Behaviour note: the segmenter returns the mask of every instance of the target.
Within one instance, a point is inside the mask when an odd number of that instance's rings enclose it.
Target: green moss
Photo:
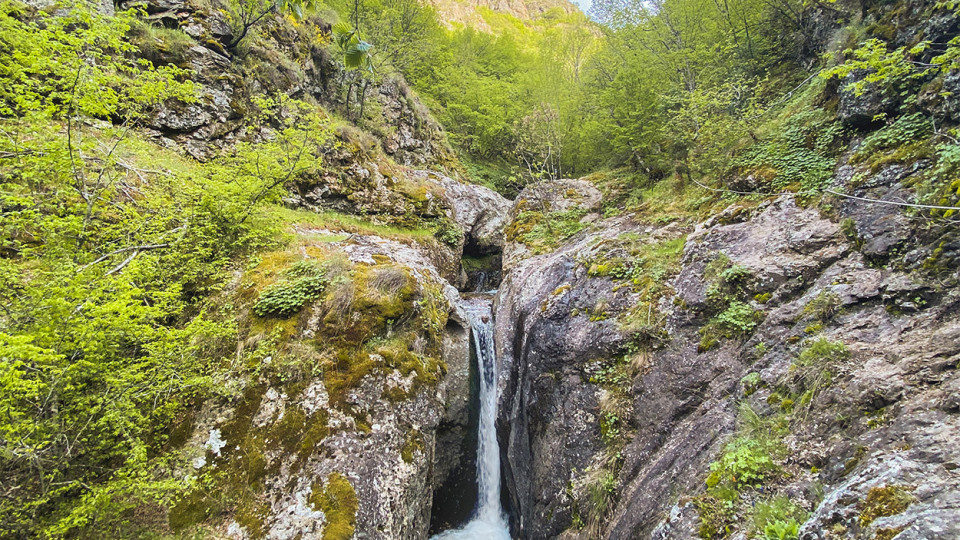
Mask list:
[[[553,296],[558,296],[570,290],[571,289],[571,285],[570,284],[566,284],[561,286],[554,290],[551,294]]]
[[[303,465],[316,450],[322,441],[331,433],[328,425],[329,419],[329,414],[325,409],[320,409],[312,415],[308,417],[306,428],[300,440],[296,464],[297,469],[301,468]]]
[[[900,527],[896,528],[882,528],[877,530],[874,535],[873,540],[892,540],[906,528],[904,527]]]
[[[917,499],[910,493],[914,488],[910,486],[889,485],[881,487],[873,487],[868,493],[866,498],[858,505],[860,526],[865,527],[878,518],[895,515],[903,512]]]
[[[324,512],[326,520],[322,536],[323,540],[349,540],[353,536],[355,529],[359,504],[354,488],[346,477],[336,472],[329,475],[324,486],[316,482],[312,486],[309,501],[314,509]]]
[[[247,521],[251,531],[260,530],[257,517],[261,512],[256,507],[257,496],[263,491],[262,481],[266,475],[267,462],[262,450],[266,447],[266,439],[260,431],[251,429],[252,422],[266,389],[266,385],[250,385],[234,410],[233,418],[221,427],[221,435],[227,443],[219,457],[207,452],[207,460],[213,460],[214,467],[203,471],[206,480],[177,500],[168,514],[168,523],[173,531],[181,531],[221,514],[232,506],[237,509],[237,516]]]
[[[804,328],[804,334],[814,334],[821,331],[823,328],[823,323],[818,321],[809,325]]]
[[[464,271],[471,273],[481,271],[495,271],[500,269],[501,256],[496,254],[491,255],[481,256],[478,257],[466,255],[462,258],[461,263]]]
[[[412,463],[417,452],[425,452],[425,443],[422,433],[416,429],[412,429],[407,435],[405,442],[401,450],[401,458],[406,463]]]
[[[755,301],[761,304],[765,304],[771,299],[772,295],[769,291],[765,293],[758,294],[754,296]]]

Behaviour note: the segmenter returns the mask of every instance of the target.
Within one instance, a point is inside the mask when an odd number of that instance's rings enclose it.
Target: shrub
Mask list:
[[[319,297],[327,284],[323,269],[317,263],[310,261],[302,261],[293,265],[286,273],[286,278],[268,287],[262,291],[254,307],[254,312],[259,316],[264,317],[268,316],[287,317],[300,310],[306,303]]]
[[[719,460],[711,464],[711,475],[718,484],[727,481],[738,487],[749,485],[758,485],[771,473],[778,469],[772,458],[770,444],[759,439],[747,437],[741,437],[728,444]]]

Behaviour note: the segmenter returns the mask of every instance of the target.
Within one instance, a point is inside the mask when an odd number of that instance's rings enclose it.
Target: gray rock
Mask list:
[[[504,245],[504,227],[509,215],[511,203],[501,195],[487,187],[459,182],[451,178],[426,171],[417,171],[411,174],[415,178],[426,180],[442,187],[447,204],[452,210],[452,218],[465,232],[465,251],[472,255],[483,255],[502,252]]]

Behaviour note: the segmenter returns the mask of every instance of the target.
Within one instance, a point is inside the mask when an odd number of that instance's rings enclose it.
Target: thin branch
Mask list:
[[[161,244],[149,244],[127,247],[119,249],[104,255],[78,269],[76,273],[79,273],[90,267],[106,260],[115,255],[132,251],[136,252],[160,249],[170,247],[171,244],[167,243]],[[112,273],[118,269],[115,269],[109,273]]]

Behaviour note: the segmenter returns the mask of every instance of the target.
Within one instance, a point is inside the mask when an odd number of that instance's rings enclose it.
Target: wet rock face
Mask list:
[[[625,336],[615,320],[615,314],[632,306],[636,299],[630,288],[616,289],[610,278],[593,279],[578,259],[592,255],[603,239],[611,240],[638,226],[626,219],[614,219],[599,223],[595,229],[578,234],[556,252],[523,258],[516,256],[499,289],[495,309],[495,339],[500,366],[498,435],[504,458],[505,485],[516,532],[523,538],[554,538],[570,526],[575,510],[569,487],[602,450],[598,405],[599,386],[588,381],[599,369],[598,361],[612,355],[625,343]],[[579,201],[591,208],[599,201],[589,197],[572,197],[575,187],[586,187],[575,181],[561,181],[560,186],[537,186],[520,194],[519,199],[554,198],[553,209],[568,210]],[[599,305],[610,317],[592,321]],[[520,247],[507,243],[507,252],[517,254]],[[591,185],[588,195],[596,191]]]
[[[863,216],[884,211],[843,205],[834,221],[786,196],[753,209],[733,208],[699,226],[688,236],[679,271],[669,282],[671,291],[660,302],[667,337],[623,386],[630,399],[629,420],[611,497],[612,504],[599,529],[576,528],[578,475],[596,465],[608,451],[601,433],[599,387],[591,381],[591,362],[614,357],[629,337],[609,320],[574,315],[602,295],[608,299],[612,314],[636,301],[609,276],[592,275],[578,262],[594,247],[625,232],[657,235],[623,218],[603,221],[568,240],[556,252],[525,259],[507,273],[498,298],[496,338],[501,369],[500,437],[516,530],[522,538],[690,539],[698,535],[700,516],[689,498],[702,492],[709,468],[737,427],[738,408],[744,401],[763,414],[777,386],[788,383],[798,354],[817,338],[846,344],[851,356],[833,368],[836,375],[786,437],[788,473],[767,488],[801,502],[812,515],[801,527],[801,539],[872,538],[878,531],[901,530],[901,538],[949,538],[957,535],[960,495],[956,446],[960,350],[960,296],[949,288],[950,279],[931,281],[918,273],[878,267],[871,262],[882,243],[849,241],[838,222],[846,218],[865,228],[874,223]],[[756,327],[741,338],[721,338],[715,345],[703,347],[704,329],[715,314],[715,265],[721,254],[740,276],[741,298],[756,314]],[[862,516],[881,495],[898,492],[909,504],[866,520]],[[810,315],[825,297],[835,304],[818,327]],[[889,171],[874,186],[890,186],[902,172]],[[743,378],[752,372],[759,382],[748,393]]]
[[[476,467],[477,435],[479,412],[477,406],[479,389],[475,357],[471,351],[469,328],[449,328],[445,340],[446,356],[458,359],[448,365],[446,380],[447,393],[445,411],[437,430],[436,454],[434,458],[433,503],[431,511],[430,529],[431,535],[453,528],[465,522],[469,517],[477,500]]]

